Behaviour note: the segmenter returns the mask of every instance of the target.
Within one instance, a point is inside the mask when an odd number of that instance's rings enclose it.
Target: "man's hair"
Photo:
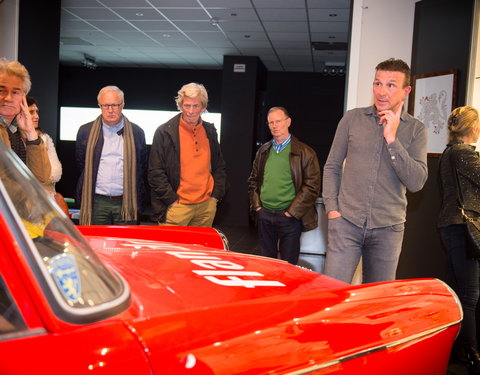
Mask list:
[[[100,103],[100,97],[106,92],[112,91],[118,93],[120,96],[121,100],[121,104],[124,104],[124,93],[121,89],[116,86],[109,85],[111,86],[106,86],[102,88],[99,92],[97,96],[97,102]]]
[[[409,67],[407,63],[400,59],[391,58],[381,62],[375,67],[376,71],[382,70],[385,71],[401,72],[405,74],[404,87],[410,86],[411,73]]]
[[[177,94],[179,94],[175,98],[176,103],[179,110],[181,110],[183,103],[185,97],[191,98],[195,98],[199,96],[201,101],[202,107],[206,108],[208,104],[208,96],[206,88],[201,84],[192,82],[184,85],[180,89]]]
[[[290,118],[290,116],[286,108],[280,106],[277,106],[270,108],[268,112],[267,113],[267,117],[271,112],[279,110],[282,111],[287,118]]]
[[[22,89],[27,95],[31,88],[31,81],[29,73],[27,69],[20,62],[16,61],[10,61],[5,58],[0,58],[0,74],[6,74],[10,76],[15,76],[21,79],[22,83]]]

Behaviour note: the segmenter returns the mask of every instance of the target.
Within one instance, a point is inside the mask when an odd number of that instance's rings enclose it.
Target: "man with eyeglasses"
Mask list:
[[[298,262],[300,251],[300,237],[302,231],[308,231],[317,227],[318,223],[315,202],[320,192],[320,169],[317,156],[314,150],[291,135],[289,129],[292,121],[286,109],[282,107],[273,107],[268,111],[267,122],[273,139],[260,147],[256,154],[248,184],[251,211],[256,215],[257,226],[261,255],[277,259],[280,252],[280,258],[294,265]]]
[[[182,112],[165,123],[159,126],[155,133],[150,153],[148,179],[151,190],[151,201],[154,217],[160,225],[167,225],[211,227],[217,210],[217,202],[224,197],[226,190],[226,166],[221,151],[216,130],[214,125],[202,120],[201,114],[206,111],[208,100],[208,95],[204,86],[197,83],[190,83],[185,85],[179,90],[176,99],[177,108]]]
[[[123,91],[115,86],[106,86],[100,90],[97,98],[101,113],[95,120],[80,127],[77,134],[76,143],[76,163],[81,173],[77,186],[76,197],[77,203],[80,207],[80,215],[79,222],[83,225],[117,225],[138,224],[145,194],[144,178],[147,162],[147,150],[144,131],[137,125],[129,121],[122,113],[125,104]]]
[[[51,167],[46,146],[36,131],[27,105],[26,96],[30,90],[31,86],[30,76],[26,68],[19,61],[10,61],[4,58],[0,58],[0,139],[17,154],[20,159],[25,163],[36,177],[42,183],[48,183],[50,179]]]

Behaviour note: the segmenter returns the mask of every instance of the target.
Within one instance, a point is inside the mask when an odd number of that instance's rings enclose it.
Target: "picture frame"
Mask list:
[[[427,150],[428,156],[439,157],[448,143],[448,130],[447,121],[451,111],[455,108],[456,102],[456,94],[457,70],[448,70],[446,71],[417,75],[412,78],[412,90],[409,103],[409,113],[424,123],[428,131],[428,143]]]

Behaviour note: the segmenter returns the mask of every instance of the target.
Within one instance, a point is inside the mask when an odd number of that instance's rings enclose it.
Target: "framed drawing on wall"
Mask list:
[[[448,131],[447,122],[449,115],[455,106],[456,94],[456,88],[457,70],[450,70],[441,72],[418,75],[414,76],[412,80],[412,91],[409,104],[409,112],[425,124],[428,131],[428,147],[427,145],[428,156],[439,156],[445,148],[448,142]]]

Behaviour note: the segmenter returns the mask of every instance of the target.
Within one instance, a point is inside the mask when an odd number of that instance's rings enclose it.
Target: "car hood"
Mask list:
[[[210,249],[200,245],[173,244],[169,242],[98,237],[88,237],[90,244],[103,261],[123,277],[129,284],[134,302],[139,306],[138,314],[142,316],[151,316],[186,309],[199,309],[219,305],[289,295],[291,299],[311,291],[328,290],[345,287],[347,284],[287,263],[280,260],[221,250]]]
[[[411,342],[422,340],[426,337],[452,342],[462,316],[454,293],[440,281],[431,279],[352,286],[278,260],[220,250],[211,250],[199,245],[177,245],[163,242],[126,239],[90,238],[90,243],[102,259],[127,280],[131,288],[132,300],[131,308],[121,316],[125,323],[143,345],[153,369],[161,373],[225,374],[292,373],[301,369],[328,369],[342,361],[375,352],[409,347]]]

